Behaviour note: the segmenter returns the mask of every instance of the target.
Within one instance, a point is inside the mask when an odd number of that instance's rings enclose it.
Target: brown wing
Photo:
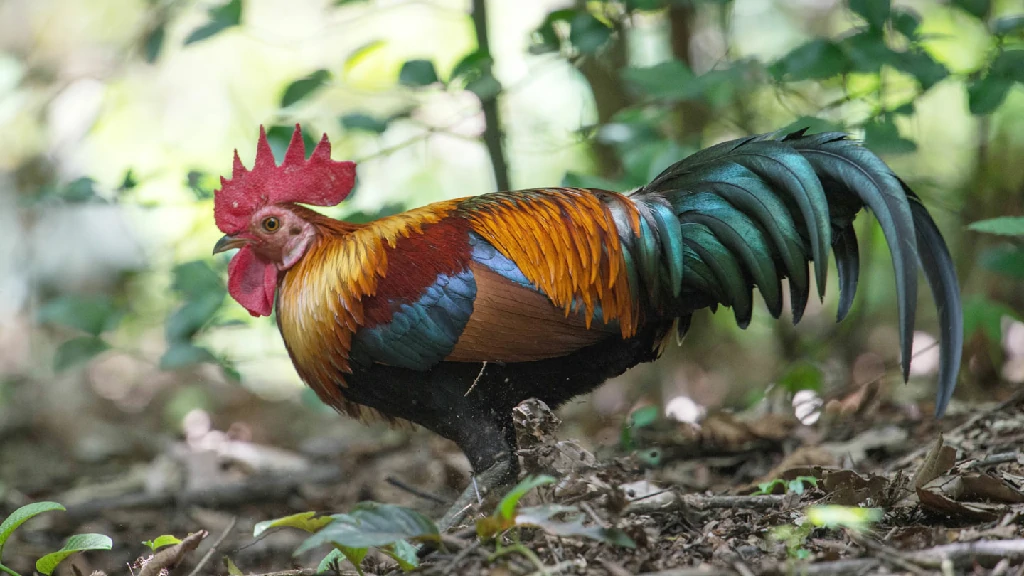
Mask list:
[[[472,362],[490,361],[495,362],[523,362],[563,356],[617,334],[620,330],[595,321],[589,330],[582,316],[578,314],[565,315],[563,309],[556,307],[548,297],[538,292],[510,281],[485,266],[474,263],[470,266],[476,279],[477,291],[473,312],[453,351],[445,360]]]

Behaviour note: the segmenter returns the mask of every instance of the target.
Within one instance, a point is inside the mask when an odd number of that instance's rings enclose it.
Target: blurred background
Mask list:
[[[312,441],[384,443],[392,432],[336,417],[302,386],[290,364],[272,318],[252,319],[224,294],[227,257],[209,256],[219,233],[212,219],[212,196],[236,149],[250,166],[261,123],[279,156],[297,122],[311,140],[326,132],[334,145],[334,158],[359,161],[358,190],[332,216],[365,220],[439,200],[502,189],[566,184],[629,190],[700,147],[744,135],[781,129],[848,130],[880,155],[924,198],[950,244],[961,275],[968,335],[964,366],[953,413],[967,402],[1000,398],[1024,382],[1024,252],[1021,235],[984,233],[967,228],[977,220],[1024,213],[1024,14],[1019,0],[639,0],[227,0],[0,0],[0,440],[0,494],[35,494],[75,472],[68,462],[109,462],[160,452],[159,442],[187,440],[192,446],[229,439],[309,449]],[[938,356],[934,305],[923,281],[911,385],[899,383],[893,271],[880,231],[868,216],[858,223],[864,269],[854,310],[842,325],[834,325],[837,292],[810,306],[800,327],[772,320],[761,303],[748,330],[738,330],[729,312],[697,317],[684,345],[562,408],[570,434],[590,445],[616,444],[623,419],[640,406],[654,406],[670,418],[691,422],[715,408],[793,411],[794,395],[810,406],[801,415],[811,423],[819,406],[873,386],[884,404],[923,418],[930,412]]]

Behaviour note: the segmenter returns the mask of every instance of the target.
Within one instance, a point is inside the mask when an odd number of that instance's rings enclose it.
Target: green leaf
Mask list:
[[[985,19],[989,13],[991,6],[991,0],[952,0],[951,4],[956,7],[979,19]]]
[[[305,540],[294,553],[299,554],[327,543],[352,548],[364,548],[372,546],[384,546],[405,539],[423,539],[438,540],[440,536],[437,527],[431,520],[419,513],[409,509],[392,505],[365,502],[358,505],[351,514],[337,514],[333,516],[334,521]]]
[[[98,335],[107,330],[115,328],[121,318],[121,314],[116,308],[112,299],[108,296],[74,295],[70,295],[57,298],[44,305],[39,311],[37,315],[38,320],[43,323],[60,325],[78,329],[92,335]]]
[[[347,75],[361,63],[367,59],[373,54],[384,48],[388,44],[383,40],[374,40],[362,45],[353,51],[346,59],[343,65],[343,72]]]
[[[356,547],[348,547],[335,544],[335,550],[342,556],[354,565],[357,572],[361,576],[362,576],[363,572],[361,568],[362,563],[368,553],[369,549],[368,547],[364,547],[360,548]]]
[[[202,298],[210,294],[226,292],[224,283],[219,274],[211,268],[208,261],[202,260],[195,260],[177,265],[173,270],[172,289],[188,300],[192,300]]]
[[[832,41],[820,38],[811,40],[794,49],[771,65],[768,70],[778,79],[794,81],[805,80],[825,79],[842,73],[848,65],[847,57],[842,49]]]
[[[608,41],[612,34],[612,29],[585,10],[580,10],[573,17],[570,22],[569,42],[582,54],[588,55],[597,53]]]
[[[168,371],[187,367],[206,362],[217,362],[216,358],[210,351],[205,348],[188,343],[173,343],[160,359],[159,364],[160,369]]]
[[[181,543],[181,540],[174,535],[164,534],[152,540],[143,541],[142,543],[148,547],[153,551],[155,551],[160,548]]]
[[[870,27],[876,29],[882,29],[889,16],[891,8],[890,0],[849,0],[849,6],[851,11],[857,14],[866,20]]]
[[[665,0],[625,0],[626,9],[632,11],[652,11],[659,10],[665,7]]]
[[[809,362],[799,362],[794,364],[779,378],[778,385],[787,391],[792,394],[802,390],[808,390],[819,392],[822,390],[824,378],[822,371],[818,366]]]
[[[113,547],[111,538],[102,534],[88,533],[90,534],[79,534],[69,537],[64,546],[58,551],[45,555],[36,562],[36,570],[44,575],[49,576],[63,560],[72,555],[79,552],[93,550],[109,550]]]
[[[125,173],[121,183],[118,187],[117,190],[122,193],[132,190],[137,187],[138,183],[137,177],[135,174],[134,169],[128,168]]]
[[[399,83],[404,86],[417,87],[427,86],[438,82],[439,80],[433,61],[421,59],[415,59],[405,62],[402,66],[399,73]]]
[[[291,82],[282,94],[280,106],[285,108],[305,99],[326,85],[331,78],[330,72],[324,69],[319,69],[304,77]]]
[[[814,526],[832,528],[850,528],[858,532],[869,528],[884,517],[884,511],[879,508],[866,508],[830,505],[823,506],[812,506],[807,509],[807,518]]]
[[[563,9],[550,12],[542,23],[533,33],[528,51],[532,54],[541,54],[560,51],[562,47],[562,41],[556,28],[562,26],[569,26],[577,11],[573,9]]]
[[[993,61],[990,68],[990,74],[1002,78],[1018,82],[1024,83],[1024,49],[1013,49],[1011,50],[1003,50]]]
[[[1016,236],[1024,236],[1024,216],[1004,216],[975,222],[969,225],[968,228],[975,231],[990,234]]]
[[[843,50],[850,65],[849,71],[864,73],[879,74],[882,65],[890,65],[896,63],[900,55],[887,46],[881,29],[872,28],[842,39],[839,43],[839,47]]]
[[[55,352],[54,369],[59,372],[67,369],[73,366],[87,361],[111,348],[103,339],[95,336],[83,336],[63,342]]]
[[[368,132],[380,135],[384,133],[388,127],[388,119],[380,119],[365,113],[356,112],[343,115],[339,119],[343,128],[347,130]]]
[[[659,448],[655,447],[639,451],[636,454],[637,459],[645,465],[649,467],[659,467],[663,459],[663,451]]]
[[[483,74],[485,70],[489,70],[493,63],[492,57],[485,51],[478,50],[470,53],[463,57],[453,68],[450,77],[450,81],[461,80],[465,82],[478,77]]]
[[[402,570],[407,572],[414,570],[419,566],[418,549],[406,540],[401,540],[393,544],[382,547],[381,552],[387,555],[397,562]]]
[[[1024,248],[1009,244],[1003,244],[996,246],[988,247],[979,254],[979,262],[981,267],[1009,278],[1024,280]]]
[[[143,38],[143,53],[145,61],[150,64],[155,63],[162,51],[166,36],[166,30],[167,22],[162,20],[155,26],[147,31]]]
[[[889,117],[881,117],[868,122],[864,127],[865,133],[864,143],[866,147],[878,154],[898,154],[912,152],[917,149],[916,143],[901,136],[896,126]]]
[[[340,564],[340,562],[347,559],[346,555],[338,548],[333,548],[320,562],[315,571],[316,574],[324,574],[333,570],[336,565]]]
[[[283,161],[284,155],[290,142],[292,134],[295,128],[293,125],[275,125],[268,129],[266,133],[268,142],[274,155],[276,161],[279,163]],[[316,143],[313,139],[313,130],[304,130],[302,135],[305,149],[305,157],[308,159],[315,147]]]
[[[556,480],[554,477],[546,475],[539,475],[535,476],[528,476],[521,481],[509,492],[501,500],[495,511],[495,515],[510,520],[514,518],[519,501],[530,491],[540,486],[553,484]]]
[[[801,495],[805,492],[804,483],[817,487],[817,478],[809,476],[798,476],[787,483],[787,490],[791,493]]]
[[[968,86],[968,99],[970,112],[974,115],[987,115],[995,111],[1005,99],[1013,83],[1011,80],[989,74],[982,78],[972,81]]]
[[[1019,32],[1024,31],[1024,15],[1014,15],[999,18],[994,21],[991,26],[992,33],[998,36],[1003,36]]]
[[[634,67],[627,68],[621,72],[622,78],[635,89],[647,96],[657,99],[671,101],[681,101],[696,98],[702,93],[703,86],[698,82],[690,69],[681,61],[674,59],[653,66],[640,68]]]
[[[994,301],[982,295],[976,295],[966,298],[963,304],[964,330],[965,337],[971,337],[980,329],[990,343],[997,344],[1002,341],[1002,319],[1006,317],[1019,319],[1019,315],[1011,308],[1005,304]]]
[[[783,134],[805,129],[811,134],[832,131],[846,131],[846,126],[838,122],[815,117],[806,116],[802,116],[778,131]]]
[[[307,511],[267,521],[260,522],[255,525],[254,530],[253,537],[257,538],[267,530],[273,528],[287,527],[300,529],[310,533],[314,533],[331,523],[334,519],[330,516],[317,516],[315,511]]]
[[[61,504],[54,502],[46,501],[42,501],[25,505],[17,509],[8,516],[0,525],[0,554],[2,554],[3,546],[14,531],[25,522],[40,514],[51,511],[64,511],[65,509]]]
[[[758,486],[758,491],[754,492],[753,495],[764,495],[773,494],[776,487],[785,487],[785,481],[781,479],[777,478],[769,482],[759,483]]]
[[[919,49],[914,49],[904,52],[894,53],[894,57],[891,63],[895,68],[914,77],[921,86],[922,90],[927,90],[942,80],[949,76],[949,70],[942,64],[937,61],[928,53]]]
[[[502,90],[502,85],[492,74],[488,73],[473,80],[466,85],[466,90],[472,92],[482,101],[491,99],[497,96]]]
[[[208,22],[192,31],[184,41],[184,46],[207,39],[229,28],[239,25],[241,21],[242,9],[241,0],[230,0],[224,4],[212,8],[208,10]]]
[[[637,409],[630,414],[629,421],[629,427],[636,429],[646,427],[654,423],[658,418],[660,414],[660,407],[655,405],[651,405]]]
[[[212,175],[199,170],[189,170],[186,176],[186,185],[192,191],[197,201],[212,200],[214,194],[214,190],[219,187],[219,182],[216,177]]]
[[[229,576],[244,576],[244,574],[235,564],[229,556],[224,556],[223,560]]]
[[[921,21],[921,16],[909,8],[895,8],[891,14],[891,19],[893,28],[909,40],[915,40],[918,36],[918,31]]]
[[[165,334],[167,342],[188,342],[212,319],[221,306],[225,298],[225,292],[211,292],[188,302],[183,306],[179,308],[168,317],[165,326]]]
[[[64,201],[70,203],[84,203],[104,200],[97,192],[95,188],[96,183],[92,178],[86,177],[80,177],[69,183],[60,189],[59,198]]]
[[[635,542],[619,528],[606,528],[599,526],[584,526],[583,521],[583,516],[576,507],[559,505],[543,506],[524,508],[516,515],[515,524],[519,526],[530,526],[540,528],[550,534],[561,537],[583,537],[627,548],[636,548]],[[564,513],[574,513],[574,519],[566,521],[553,520],[554,515]]]

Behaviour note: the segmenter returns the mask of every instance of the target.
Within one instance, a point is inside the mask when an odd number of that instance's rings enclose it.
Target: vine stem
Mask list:
[[[0,572],[4,572],[10,576],[21,576],[20,574],[2,564],[0,564]]]

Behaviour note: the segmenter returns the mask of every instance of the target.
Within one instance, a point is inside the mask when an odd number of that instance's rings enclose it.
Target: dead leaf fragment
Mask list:
[[[994,477],[980,474],[972,474],[961,476],[942,476],[917,489],[917,493],[922,506],[931,510],[959,517],[987,521],[997,520],[1007,509],[1007,504],[1024,503],[1024,495],[1003,481]]]
[[[956,457],[956,449],[952,447],[944,445],[944,441],[942,435],[940,434],[933,446],[926,455],[921,465],[918,469],[913,479],[912,484],[913,488],[920,488],[951,469],[955,463]]]

